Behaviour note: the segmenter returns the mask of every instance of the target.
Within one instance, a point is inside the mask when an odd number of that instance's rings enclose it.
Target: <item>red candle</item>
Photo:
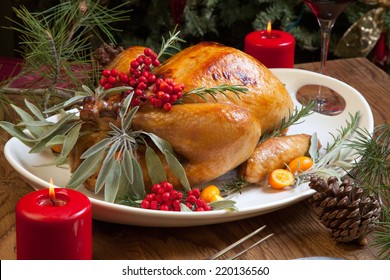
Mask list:
[[[58,188],[51,188],[33,192],[26,195],[16,204],[16,233],[17,259],[31,259],[42,260],[55,259],[59,260],[72,259],[92,259],[92,221],[91,204],[88,198],[84,194],[70,189]],[[51,189],[54,195],[48,193]]]
[[[267,30],[254,31],[248,34],[245,38],[245,42],[244,51],[258,60],[262,63],[269,68],[293,68],[294,62],[294,55],[295,41],[294,37],[290,34],[286,32],[278,30],[271,30],[271,25],[269,21]]]

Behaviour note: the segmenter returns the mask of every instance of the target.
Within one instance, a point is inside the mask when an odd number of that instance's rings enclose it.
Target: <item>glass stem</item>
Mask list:
[[[329,48],[330,37],[331,31],[335,22],[335,18],[334,20],[326,20],[318,19],[319,27],[320,25],[321,35],[321,60],[320,73],[326,75],[326,66]],[[320,85],[317,100],[320,106],[321,105],[326,101],[322,98],[321,93],[321,87]]]

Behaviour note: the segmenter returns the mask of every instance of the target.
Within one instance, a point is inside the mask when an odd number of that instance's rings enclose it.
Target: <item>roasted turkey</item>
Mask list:
[[[282,119],[288,116],[293,108],[293,103],[284,85],[275,77],[271,71],[252,57],[236,49],[211,42],[203,42],[180,52],[155,69],[154,73],[159,76],[172,78],[174,81],[185,84],[184,92],[201,87],[213,87],[224,84],[233,85],[244,85],[248,90],[246,94],[242,94],[238,97],[233,93],[219,94],[216,101],[210,96],[205,100],[196,96],[191,99],[184,99],[182,104],[174,105],[169,112],[149,106],[141,106],[133,121],[133,129],[154,133],[169,142],[177,154],[185,170],[191,186],[212,180],[235,168],[247,160],[252,155],[263,131],[273,129],[279,126]],[[75,147],[70,157],[70,164],[73,172],[80,163],[80,155],[94,143],[106,136],[108,121],[117,122],[114,115],[111,120],[106,115],[104,119],[98,119],[99,108],[90,108],[94,115],[94,121],[98,124],[100,131],[81,137]],[[125,50],[111,63],[110,68],[115,68],[120,72],[127,72],[131,61],[144,52],[144,47],[132,47]],[[144,162],[140,160],[143,170],[145,183],[151,185]],[[176,186],[180,185],[177,179],[167,170],[168,179]],[[94,189],[94,177],[86,182],[86,188]],[[142,150],[140,150],[140,159],[142,158]]]

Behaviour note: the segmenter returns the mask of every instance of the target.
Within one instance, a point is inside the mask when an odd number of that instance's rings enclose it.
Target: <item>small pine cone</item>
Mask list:
[[[115,58],[117,55],[123,51],[123,47],[119,46],[115,48],[112,44],[105,44],[96,49],[94,54],[93,55],[94,59],[102,69],[106,68]]]
[[[310,180],[309,186],[313,189],[317,191],[310,200],[312,204],[319,212],[318,216],[320,220],[325,226],[331,230],[331,237],[340,242],[347,242],[356,241],[363,245],[366,241],[366,236],[374,227],[379,218],[380,212],[380,207],[379,203],[374,197],[370,196],[364,197],[362,188],[358,186],[350,179],[346,179],[340,184],[336,177],[331,177],[326,181],[314,175]]]

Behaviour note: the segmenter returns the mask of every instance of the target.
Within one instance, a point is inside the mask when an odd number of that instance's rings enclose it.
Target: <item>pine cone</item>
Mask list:
[[[325,226],[331,230],[330,234],[332,238],[339,242],[346,242],[357,241],[359,244],[366,245],[366,236],[374,227],[379,218],[380,212],[380,206],[378,201],[373,196],[364,196],[362,188],[356,185],[352,179],[345,179],[340,185],[337,177],[331,177],[326,181],[316,176],[311,178],[309,185],[311,188],[317,191],[310,200],[313,206],[319,210],[319,219]]]
[[[96,49],[94,54],[93,55],[94,59],[98,64],[101,68],[105,68],[114,60],[117,55],[123,51],[123,47],[119,46],[115,48],[112,44],[104,44],[104,45]]]

